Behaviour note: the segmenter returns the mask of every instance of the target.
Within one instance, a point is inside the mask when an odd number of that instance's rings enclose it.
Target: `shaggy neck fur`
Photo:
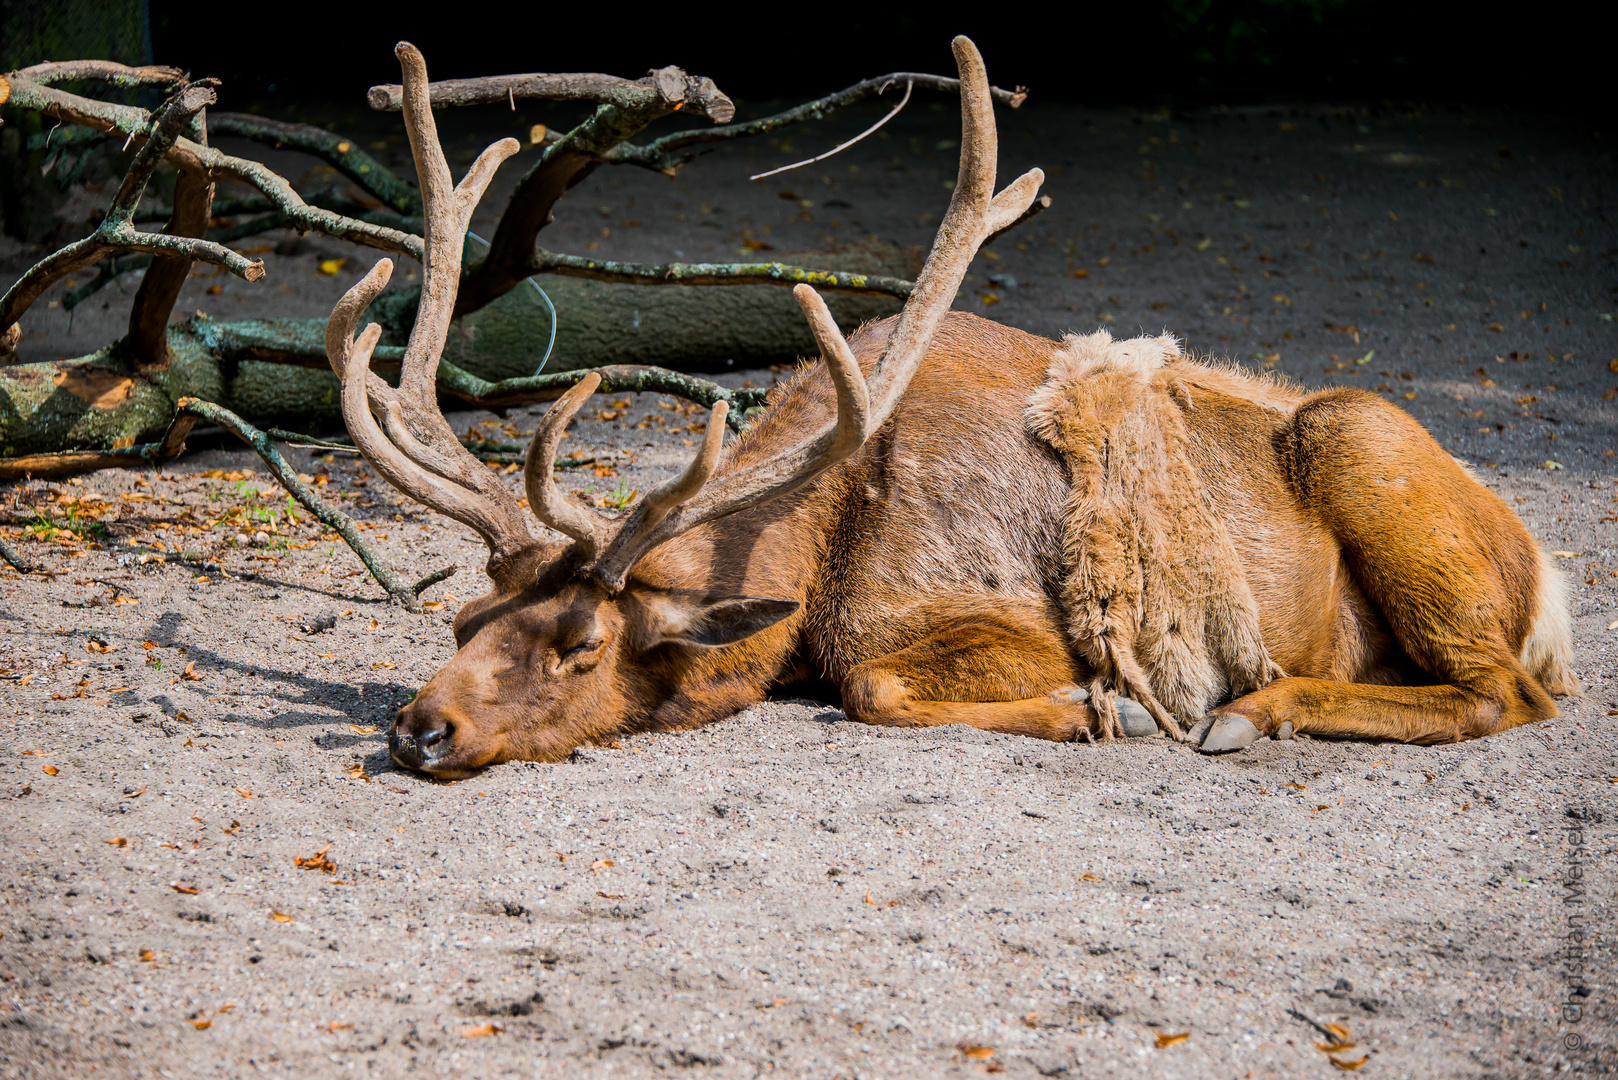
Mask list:
[[[1096,674],[1092,700],[1113,723],[1113,693],[1123,693],[1146,707],[1166,732],[1179,733],[1224,698],[1256,690],[1283,674],[1263,647],[1258,609],[1225,526],[1214,511],[1186,451],[1187,434],[1182,414],[1193,402],[1182,381],[1205,373],[1205,369],[1186,358],[1173,336],[1116,341],[1105,330],[1088,336],[1069,335],[1054,356],[1046,381],[1030,397],[1025,415],[1030,432],[1063,455],[1071,474],[1071,492],[1064,510],[1065,605],[1071,643]]]

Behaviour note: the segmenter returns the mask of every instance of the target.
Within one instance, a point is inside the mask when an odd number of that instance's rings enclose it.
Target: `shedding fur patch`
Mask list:
[[[1187,383],[1206,370],[1186,359],[1175,337],[1141,337],[1117,342],[1104,330],[1091,335],[1069,335],[1054,356],[1046,381],[1030,396],[1025,415],[1029,431],[1061,454],[1069,467],[1072,489],[1064,509],[1064,604],[1072,646],[1096,674],[1091,696],[1108,732],[1117,726],[1111,694],[1124,693],[1148,709],[1164,731],[1177,738],[1219,701],[1258,689],[1283,674],[1263,646],[1257,607],[1224,524],[1215,513],[1187,452],[1187,435],[1182,413],[1193,406]]]

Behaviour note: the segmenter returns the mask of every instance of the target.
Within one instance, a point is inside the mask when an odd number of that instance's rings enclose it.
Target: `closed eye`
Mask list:
[[[561,654],[559,659],[566,660],[570,658],[587,654],[600,648],[602,643],[599,639],[580,643],[570,648]]]

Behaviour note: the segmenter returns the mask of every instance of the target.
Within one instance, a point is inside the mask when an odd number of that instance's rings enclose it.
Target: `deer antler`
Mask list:
[[[864,376],[819,294],[805,284],[794,289],[835,383],[839,406],[837,418],[776,457],[739,469],[708,485],[722,447],[724,403],[715,406],[701,452],[681,476],[654,491],[626,517],[613,522],[578,504],[557,488],[553,474],[555,449],[568,423],[600,381],[587,378],[553,406],[536,432],[529,454],[526,476],[530,506],[542,522],[576,540],[580,562],[611,589],[620,589],[636,562],[655,547],[701,524],[796,490],[854,452],[893,412],[950,307],[971,262],[984,240],[1017,219],[1034,200],[1044,174],[1035,168],[995,195],[997,140],[989,85],[980,54],[964,35],[952,42],[960,74],[962,105],[962,147],[958,179],[950,205],[917,283],[868,378]]]
[[[394,49],[403,69],[405,123],[421,183],[424,212],[424,277],[418,314],[403,360],[399,387],[394,390],[369,370],[369,361],[380,336],[380,327],[371,323],[355,339],[353,331],[358,319],[387,284],[394,265],[384,258],[339,301],[327,323],[327,356],[342,385],[342,414],[357,447],[383,477],[410,497],[475,529],[491,550],[490,568],[533,541],[520,505],[498,480],[462,446],[440,412],[436,400],[436,370],[447,335],[459,280],[463,240],[472,212],[500,164],[519,150],[518,141],[507,138],[484,150],[458,186],[454,184],[438,138],[429,99],[425,60],[415,47],[402,41]]]

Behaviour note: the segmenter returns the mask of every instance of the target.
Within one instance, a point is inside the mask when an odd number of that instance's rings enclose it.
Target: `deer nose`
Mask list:
[[[430,765],[450,749],[454,728],[449,721],[439,716],[419,714],[408,708],[400,712],[389,735],[390,754],[396,762],[405,767],[418,770]]]

